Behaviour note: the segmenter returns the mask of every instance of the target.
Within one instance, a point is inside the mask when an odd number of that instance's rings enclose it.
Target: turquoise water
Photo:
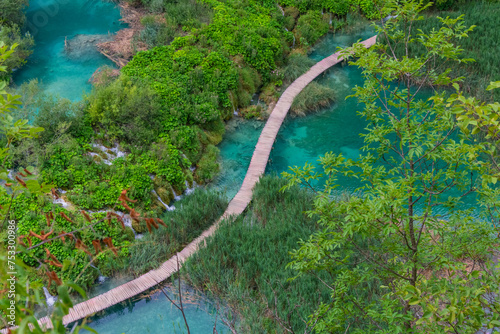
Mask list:
[[[317,167],[317,172],[323,172],[317,159],[327,152],[342,154],[347,158],[354,159],[359,157],[361,153],[360,149],[364,145],[363,138],[359,135],[365,132],[366,122],[357,115],[357,111],[362,110],[363,106],[358,104],[355,98],[345,98],[353,93],[352,88],[363,83],[361,72],[358,68],[342,63],[334,66],[318,77],[316,81],[333,89],[335,93],[335,103],[321,111],[312,113],[304,117],[287,117],[284,122],[275,141],[266,170],[267,174],[279,174],[289,170],[290,166],[303,167],[307,162]],[[254,147],[261,130],[254,130],[256,121],[249,122],[239,121],[239,132],[234,133],[229,132],[219,147],[221,149],[222,163],[231,166],[230,170],[222,170],[221,180],[231,180],[233,189],[235,185],[241,185],[249,164],[252,152],[248,152],[248,147]],[[374,35],[370,29],[350,35],[338,34],[329,34],[317,45],[309,57],[318,61],[337,51],[337,47],[345,47],[361,39],[366,39]],[[363,185],[354,179],[339,177],[337,193],[352,192]],[[461,209],[476,208],[476,199],[474,195],[467,195]],[[449,212],[443,208],[436,208],[435,212],[446,216]],[[420,94],[422,98],[429,96],[431,90],[423,90]],[[319,186],[321,181],[313,184]],[[225,185],[218,184],[218,188]]]
[[[38,79],[44,91],[56,94],[71,100],[80,100],[84,92],[90,92],[91,86],[88,81],[94,72],[101,66],[106,65],[113,66],[112,62],[98,52],[94,45],[98,42],[109,40],[112,34],[126,26],[119,21],[121,18],[119,9],[114,2],[95,0],[32,0],[26,12],[29,32],[34,36],[36,45],[33,53],[24,67],[14,73],[14,82],[18,85],[33,79]]]
[[[316,80],[334,89],[336,102],[324,110],[312,113],[305,117],[287,117],[279,132],[268,162],[266,173],[280,173],[288,170],[290,166],[302,166],[307,162],[317,165],[318,157],[329,151],[345,154],[348,158],[355,158],[359,156],[359,149],[362,145],[364,140],[358,135],[364,131],[365,123],[355,113],[361,108],[354,99],[345,100],[346,95],[352,94],[352,88],[363,83],[361,73],[358,69],[342,64],[338,64],[327,71]],[[233,196],[241,185],[247,171],[251,157],[264,123],[254,120],[248,121],[240,120],[233,120],[228,124],[237,124],[237,130],[233,130],[234,126],[230,126],[219,148],[221,152],[221,173],[215,182],[215,186],[219,189],[226,189],[228,195]],[[318,43],[310,56],[314,61],[319,61],[337,51],[337,47],[345,47],[361,39],[365,39],[374,35],[370,30],[365,30],[351,35],[345,34],[329,34]],[[355,189],[358,184],[346,183],[344,189]]]
[[[135,302],[126,301],[127,305],[123,306],[119,305],[106,310],[106,315],[95,320],[87,325],[94,329],[100,334],[110,333],[115,334],[160,333],[164,334],[187,333],[182,314],[176,307],[171,304],[161,292],[157,292],[151,296]],[[209,302],[206,298],[198,295],[188,288],[184,288],[183,297],[183,304],[186,317],[191,333],[195,334],[200,333],[213,333],[214,324],[216,326],[217,332],[221,334],[230,333],[228,329],[220,319],[220,314],[216,316],[217,311],[215,306]],[[170,289],[166,288],[165,290],[174,301],[179,301],[173,295]],[[80,331],[83,333],[91,333],[87,331]]]
[[[259,137],[265,122],[254,120],[246,120],[239,118],[234,118],[227,123],[224,139],[218,146],[220,150],[220,157],[219,161],[220,167],[220,173],[209,187],[224,191],[229,198],[234,197],[242,184]]]

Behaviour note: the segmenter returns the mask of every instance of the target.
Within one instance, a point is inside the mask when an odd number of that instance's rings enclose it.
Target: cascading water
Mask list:
[[[49,309],[51,309],[53,305],[54,305],[57,300],[57,298],[56,296],[52,296],[46,287],[43,287],[44,294],[45,296],[46,304]]]
[[[92,264],[90,264],[90,268],[91,267],[97,270],[99,274],[98,279],[97,277],[97,282],[100,284],[104,283],[105,281],[109,279],[107,276],[102,275],[102,273],[99,268],[98,268]]]
[[[197,184],[194,180],[192,186],[193,187],[189,187],[189,185],[187,181],[185,181],[186,188],[185,193],[185,195],[189,195],[194,192],[194,191],[198,185]]]
[[[153,188],[152,192],[154,196],[155,195],[159,202],[164,206],[167,211],[171,211],[175,210],[175,206],[170,206],[163,202],[163,200],[161,198]]]
[[[64,208],[69,208],[71,205],[72,204],[62,198],[57,198],[59,199],[54,199],[53,202],[55,204],[62,204],[60,205]]]
[[[114,147],[108,149],[108,148],[102,145],[95,143],[91,145],[102,153],[100,154],[93,152],[89,152],[89,154],[93,157],[97,156],[103,162],[108,165],[112,165],[112,161],[119,158],[124,157],[126,156],[125,152],[121,151],[120,151],[118,143],[117,145],[116,143]],[[103,155],[107,158],[103,158],[102,156]]]

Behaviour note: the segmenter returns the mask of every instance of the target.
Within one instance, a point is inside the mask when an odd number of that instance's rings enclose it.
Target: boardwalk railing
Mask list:
[[[65,325],[79,320],[117,304],[149,289],[168,278],[177,271],[177,257],[181,265],[189,257],[196,252],[200,243],[213,234],[222,220],[240,215],[248,205],[252,197],[252,190],[262,174],[264,174],[271,150],[279,130],[290,108],[295,97],[312,81],[319,75],[329,68],[342,60],[338,52],[313,65],[310,70],[295,80],[285,91],[280,98],[268,119],[256,145],[248,170],[242,185],[238,192],[229,204],[222,217],[213,225],[194,240],[179,253],[165,262],[158,268],[147,273],[131,281],[74,306],[63,319]],[[48,316],[39,320],[40,325],[49,329],[52,325]],[[376,43],[376,36],[362,42],[367,49]]]

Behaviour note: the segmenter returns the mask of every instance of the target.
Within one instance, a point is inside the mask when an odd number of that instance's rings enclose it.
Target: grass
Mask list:
[[[312,110],[318,110],[322,108],[326,107],[331,104],[334,99],[334,90],[326,86],[324,86],[314,81],[313,81],[304,89],[298,94],[293,102],[291,107],[291,111],[295,114],[301,116],[305,115],[306,112]]]
[[[189,259],[185,267],[185,273],[189,282],[199,289],[206,290],[219,297],[238,313],[241,320],[239,325],[242,333],[279,333],[284,332],[276,319],[276,315],[297,332],[302,332],[305,327],[304,320],[314,311],[320,302],[329,300],[329,291],[311,276],[302,276],[295,280],[289,281],[296,273],[286,267],[291,260],[288,252],[298,247],[299,240],[306,238],[318,228],[313,217],[309,218],[302,213],[312,207],[312,194],[298,188],[283,192],[279,191],[285,180],[267,176],[262,178],[254,190],[253,200],[247,213],[241,216],[232,224],[222,224],[213,237],[207,240],[207,245]]]
[[[159,229],[144,233],[144,238],[136,240],[134,247],[130,247],[130,258],[128,262],[128,271],[135,275],[139,275],[157,267],[176,253],[201,234],[203,231],[216,222],[222,214],[227,206],[227,201],[224,196],[220,193],[212,191],[206,191],[201,188],[197,188],[192,195],[187,196],[176,204],[176,210],[172,211],[168,211],[161,217],[167,226],[166,228],[160,225]]]

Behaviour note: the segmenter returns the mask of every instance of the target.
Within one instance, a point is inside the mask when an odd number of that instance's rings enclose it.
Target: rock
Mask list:
[[[112,39],[112,37],[108,35],[89,35],[79,34],[70,39],[65,38],[65,51],[68,57],[71,58],[81,60],[87,58],[89,59],[95,57],[95,55],[99,53],[97,46],[98,43],[102,43],[108,41]]]
[[[175,197],[175,195],[172,190],[168,190],[165,188],[161,187],[157,189],[156,190],[156,191],[158,195],[164,203],[169,204]],[[170,189],[172,189],[171,187]]]

